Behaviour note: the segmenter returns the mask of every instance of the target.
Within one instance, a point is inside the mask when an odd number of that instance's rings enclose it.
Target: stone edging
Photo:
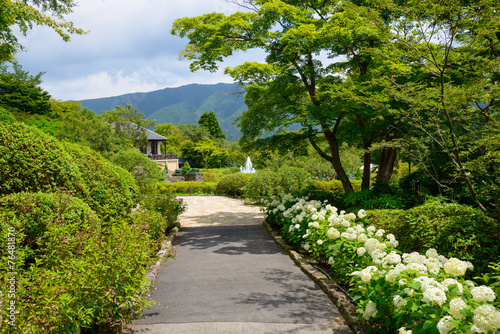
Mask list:
[[[344,318],[347,324],[354,333],[359,334],[366,334],[366,327],[361,322],[356,320],[357,314],[355,305],[351,302],[343,292],[336,288],[336,284],[330,280],[320,271],[315,268],[300,254],[293,250],[291,246],[285,243],[281,237],[268,223],[264,221],[263,225],[271,235],[277,244],[281,246],[286,251],[290,257],[302,271],[306,274],[323,290],[337,307]]]
[[[150,267],[150,271],[146,272],[146,278],[151,281],[150,286],[153,287],[156,279],[158,275],[160,269],[162,265],[173,253],[173,244],[180,228],[180,223],[176,223],[176,226],[173,228],[171,230],[167,236],[167,239],[162,243],[159,251],[157,252],[156,256],[158,259],[156,263]]]

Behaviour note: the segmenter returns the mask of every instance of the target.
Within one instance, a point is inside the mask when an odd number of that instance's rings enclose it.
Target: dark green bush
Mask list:
[[[253,174],[236,173],[234,174],[230,174],[222,177],[219,181],[217,185],[220,193],[221,194],[232,197],[242,194],[242,188],[246,186],[251,178],[252,178]]]
[[[89,191],[83,179],[78,165],[65,149],[61,142],[37,129],[21,123],[6,124],[0,122],[0,181],[0,195],[13,193],[35,191],[52,192],[61,187],[74,191],[75,196],[84,199],[89,197]]]
[[[498,261],[498,247],[496,243],[496,225],[494,221],[475,208],[469,206],[446,202],[440,199],[432,199],[419,206],[405,211],[401,210],[384,210],[368,211],[368,217],[376,225],[395,235],[400,244],[398,248],[404,252],[411,252],[416,251],[425,253],[427,249],[434,248],[441,254],[447,257],[454,257],[472,262],[475,268],[471,275],[488,271],[488,263]]]
[[[144,227],[123,222],[117,222],[104,228],[100,219],[83,201],[67,194],[25,193],[17,193],[0,198],[0,284],[2,288],[9,286],[7,279],[14,276],[8,272],[16,271],[16,327],[4,326],[7,331],[18,333],[55,333],[74,332],[78,327],[89,328],[94,324],[107,323],[126,317],[141,309],[141,304],[136,302],[147,289],[145,274],[148,269],[152,252],[151,243]],[[5,292],[0,298],[5,306],[9,301]],[[2,308],[4,319],[7,319],[6,308]],[[14,245],[15,250],[9,252],[9,245]],[[15,268],[8,267],[10,263],[15,263]]]
[[[129,215],[130,209],[134,206],[138,199],[138,186],[131,174],[122,168],[115,165],[100,156],[100,154],[84,146],[70,143],[64,143],[64,147],[78,165],[81,172],[82,178],[89,190],[89,196],[84,200],[103,218],[109,215],[114,216],[124,217]]]
[[[344,207],[344,203],[345,193],[341,181],[337,180],[325,181],[320,180],[316,180],[304,191],[303,196],[308,196],[310,200],[328,201],[328,203],[339,208]],[[361,187],[361,180],[351,180],[351,183],[355,191],[359,191]]]
[[[306,171],[302,169],[294,167],[286,167],[280,168],[277,172],[265,171],[261,171],[254,174],[244,189],[244,193],[248,198],[270,197],[277,196],[283,193],[295,195],[301,195],[313,182],[311,175]]]
[[[114,164],[123,168],[133,175],[133,176],[139,184],[152,183],[163,180],[164,178],[161,170],[155,162],[135,148],[131,148],[124,151],[117,152],[110,159]]]

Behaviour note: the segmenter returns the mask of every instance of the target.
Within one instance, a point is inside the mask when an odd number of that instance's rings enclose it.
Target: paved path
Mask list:
[[[158,303],[143,313],[143,317],[134,321],[128,333],[168,333],[211,334],[236,333],[240,334],[259,333],[336,333],[343,334],[351,333],[337,309],[324,293],[303,273],[274,241],[261,224],[263,216],[258,207],[245,205],[241,201],[216,196],[182,197],[189,209],[180,217],[181,229],[175,244],[177,253],[175,260],[169,259],[163,267],[155,284],[155,291],[150,297]]]

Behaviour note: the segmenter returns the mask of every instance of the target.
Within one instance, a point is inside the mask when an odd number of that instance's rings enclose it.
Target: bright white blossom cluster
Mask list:
[[[393,313],[396,309],[400,312],[407,312],[409,317],[416,312],[410,306],[425,303],[426,308],[445,309],[448,313],[434,323],[439,334],[454,332],[462,333],[460,328],[468,328],[466,333],[485,333],[491,330],[500,330],[500,312],[491,304],[496,297],[492,289],[486,286],[474,286],[474,282],[462,279],[467,270],[473,269],[472,263],[454,258],[447,258],[441,255],[434,249],[429,249],[424,255],[416,252],[401,254],[397,249],[399,243],[393,235],[373,226],[366,227],[357,221],[366,217],[366,211],[360,210],[357,214],[341,211],[327,203],[284,195],[279,199],[265,202],[267,216],[275,219],[277,223],[287,227],[288,234],[305,242],[304,248],[316,255],[326,256],[330,265],[348,257],[349,264],[356,264],[358,269],[350,274],[357,280],[355,292],[363,295],[359,302],[358,310],[366,320],[373,320]],[[391,296],[392,302],[388,305],[383,305],[375,298],[377,293],[384,295],[379,300],[387,300],[387,296]],[[381,279],[385,281],[383,290],[373,293],[370,287],[375,287]],[[413,324],[410,320],[407,326],[399,329],[399,334],[408,334],[413,332],[408,326]],[[339,251],[340,243],[344,247]]]

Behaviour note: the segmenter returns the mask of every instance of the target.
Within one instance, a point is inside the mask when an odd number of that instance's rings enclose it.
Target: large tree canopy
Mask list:
[[[215,71],[222,60],[236,52],[252,49],[262,49],[267,53],[266,64],[248,62],[234,68],[227,68],[225,72],[242,83],[246,83],[246,103],[249,108],[239,119],[239,125],[245,137],[258,137],[264,131],[282,131],[292,124],[299,124],[302,129],[303,138],[308,140],[320,156],[331,163],[346,192],[351,193],[353,189],[340,158],[341,141],[349,139],[357,141],[365,150],[365,166],[371,163],[371,147],[376,141],[392,141],[393,119],[384,111],[356,102],[346,94],[351,85],[360,85],[371,81],[371,68],[378,66],[372,50],[381,44],[386,32],[378,29],[385,24],[376,10],[343,1],[316,1],[308,2],[286,1],[261,1],[247,0],[244,4],[250,11],[236,13],[228,16],[218,13],[207,14],[194,18],[179,19],[174,24],[172,33],[181,37],[186,37],[190,40],[180,55],[192,61],[190,69]],[[389,182],[395,159],[395,150],[390,146],[386,146],[387,154],[379,169],[381,181]],[[323,150],[317,142],[321,137],[327,140],[329,150]],[[369,171],[364,178],[364,188],[369,187]]]
[[[27,0],[23,1],[11,0],[0,0],[0,62],[7,60],[11,60],[16,51],[24,48],[20,44],[14,32],[14,27],[17,27],[24,36],[27,36],[30,29],[35,25],[47,26],[51,28],[62,37],[64,41],[70,41],[70,34],[85,34],[84,30],[73,27],[73,23],[64,20],[65,15],[71,13],[76,4],[73,0]]]

